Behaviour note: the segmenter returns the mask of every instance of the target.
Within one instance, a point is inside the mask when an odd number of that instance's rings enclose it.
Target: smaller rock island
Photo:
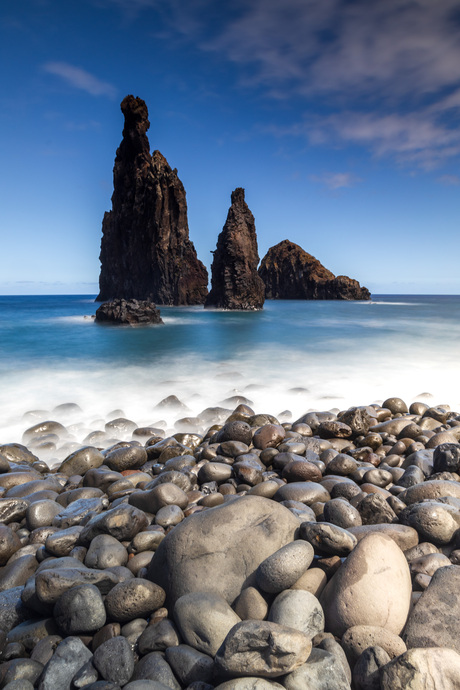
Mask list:
[[[369,300],[371,296],[369,290],[365,287],[361,287],[358,281],[342,275],[336,276],[322,265],[316,258],[309,254],[299,246],[288,240],[284,240],[268,250],[263,259],[258,272],[265,285],[265,298],[270,299],[301,300]]]
[[[211,269],[212,273],[212,286],[205,303],[205,307],[212,307],[230,310],[259,310],[263,308],[264,300],[264,284],[257,271],[259,260],[255,222],[254,217],[245,200],[245,193],[243,188],[236,188],[231,195],[231,205],[229,209],[226,222],[218,238]]]
[[[160,312],[153,303],[147,300],[140,300],[132,299],[128,300],[122,299],[116,299],[104,303],[97,309],[95,318],[96,322],[126,325],[164,324],[160,316]]]

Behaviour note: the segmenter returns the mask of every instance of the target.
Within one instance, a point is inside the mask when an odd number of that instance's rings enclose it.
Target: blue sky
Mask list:
[[[97,293],[102,213],[111,207],[112,166],[124,123],[119,104],[129,92],[144,99],[149,109],[151,149],[159,149],[177,170],[187,192],[190,236],[208,269],[217,237],[226,218],[231,192],[237,185],[246,188],[246,199],[255,217],[261,259],[269,247],[286,238],[298,243],[335,273],[353,276],[375,293],[459,293],[460,207],[460,2],[456,0],[346,0],[78,0],[23,0],[19,3],[2,3],[0,45],[3,72],[0,114],[1,188],[0,221],[2,255],[1,294],[68,293]]]

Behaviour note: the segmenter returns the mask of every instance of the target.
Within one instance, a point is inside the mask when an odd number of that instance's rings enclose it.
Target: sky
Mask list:
[[[460,0],[102,0],[5,0],[0,9],[1,90],[0,95],[0,221],[1,249],[0,294],[97,294],[102,216],[111,206],[113,163],[124,125],[119,103],[129,93],[144,99],[149,109],[151,150],[159,149],[177,171],[186,189],[190,237],[208,270],[218,235],[226,219],[232,189],[244,186],[249,207],[255,216],[260,257],[284,238],[297,243],[335,273],[353,276],[374,293],[460,294],[460,121]]]

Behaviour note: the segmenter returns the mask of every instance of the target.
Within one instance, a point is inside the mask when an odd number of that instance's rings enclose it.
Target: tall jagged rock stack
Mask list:
[[[122,142],[117,150],[113,173],[114,185],[111,211],[105,213],[102,225],[100,291],[96,301],[103,301],[115,298],[150,300],[160,304],[169,305],[203,304],[207,294],[207,270],[198,259],[194,246],[189,238],[185,189],[177,175],[177,169],[172,170],[165,158],[158,150],[150,154],[150,146],[146,133],[150,125],[147,107],[142,99],[129,95],[120,103],[125,119]]]
[[[263,308],[264,300],[264,284],[257,272],[257,268],[259,261],[255,223],[254,218],[245,201],[244,189],[238,188],[231,193],[231,206],[228,212],[227,219],[222,231],[219,235],[211,269],[212,273],[212,286],[204,306],[235,310],[258,310]]]
[[[317,259],[289,240],[284,240],[270,249],[262,260],[259,270],[259,274],[265,285],[266,298],[270,299],[359,300],[369,300],[371,295],[368,289],[360,286],[359,282],[346,276],[336,276],[322,265]]]

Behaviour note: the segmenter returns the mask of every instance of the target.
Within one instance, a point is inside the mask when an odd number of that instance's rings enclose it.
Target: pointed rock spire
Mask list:
[[[97,302],[116,298],[133,299],[147,299],[157,303],[174,305],[203,304],[207,294],[207,270],[198,259],[193,243],[189,239],[185,190],[177,174],[158,150],[151,155],[147,132],[150,126],[147,107],[142,99],[129,95],[120,104],[125,119],[122,142],[117,150],[113,173],[114,185],[111,211],[105,213],[102,227],[100,289]]]
[[[254,218],[246,203],[243,188],[236,188],[231,195],[231,203],[226,222],[222,231],[219,235],[212,265],[212,288],[205,303],[206,307],[241,310],[257,310],[263,308],[264,300],[264,285],[257,272],[257,268],[259,261],[255,223]]]

